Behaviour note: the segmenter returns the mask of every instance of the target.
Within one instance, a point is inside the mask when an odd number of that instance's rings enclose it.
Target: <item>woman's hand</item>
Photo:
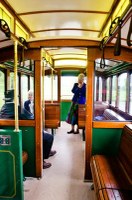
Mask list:
[[[83,84],[84,83],[78,83],[78,87],[81,88]]]

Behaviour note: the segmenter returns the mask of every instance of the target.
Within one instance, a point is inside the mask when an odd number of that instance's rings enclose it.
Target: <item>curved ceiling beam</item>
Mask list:
[[[31,48],[49,47],[90,47],[97,46],[95,47],[99,46],[100,41],[89,40],[69,39],[50,39],[46,40],[37,40],[29,42],[31,41],[29,41],[28,43],[28,47]]]
[[[41,14],[46,13],[68,13],[66,12],[70,13],[72,12],[73,13],[88,13],[103,14],[109,14],[109,12],[102,11],[98,11],[86,10],[45,10],[41,11],[33,11],[29,12],[17,13],[18,16],[27,15]]]

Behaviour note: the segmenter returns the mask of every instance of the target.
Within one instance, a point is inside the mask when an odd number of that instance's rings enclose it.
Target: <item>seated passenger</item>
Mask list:
[[[5,100],[4,98],[5,102],[5,103],[2,107],[0,113],[0,118],[7,119],[13,119],[15,118],[14,109],[15,109],[14,102],[14,90],[7,90],[5,93]],[[20,111],[20,107],[18,106],[19,111]]]
[[[50,158],[48,157],[50,156],[54,156],[52,155],[56,154],[56,151],[51,150],[53,143],[54,138],[53,135],[50,134],[44,130],[43,131],[43,160]],[[28,92],[28,100],[24,102],[24,107],[23,114],[26,118],[27,119],[34,119],[34,105],[33,101],[34,101],[33,93],[30,89]],[[49,168],[51,165],[51,163],[48,163],[44,161],[43,164],[43,168],[46,169],[44,168]]]
[[[5,94],[5,103],[2,107],[2,108],[0,112],[0,118],[10,119],[14,119],[15,118],[14,105],[14,90],[8,90]],[[44,146],[43,151],[43,159],[46,159],[50,157],[48,156],[52,156],[57,153],[55,152],[57,151],[51,151],[51,148],[53,143],[53,139],[54,139],[52,135],[45,131],[43,131],[43,142]],[[29,111],[31,110],[27,111],[25,108],[23,114],[20,114],[19,118],[22,119],[34,119],[34,115]],[[43,168],[47,168],[51,166],[51,163],[46,163],[44,160],[43,167]]]
[[[24,102],[24,107],[27,112],[34,114],[34,102],[33,93],[30,89],[28,92],[28,100]]]

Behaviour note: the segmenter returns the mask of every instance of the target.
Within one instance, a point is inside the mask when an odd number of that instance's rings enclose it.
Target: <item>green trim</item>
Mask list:
[[[132,63],[122,63],[113,67],[107,71],[104,72],[104,75],[111,76],[109,75],[114,75],[124,72],[128,70],[131,70],[132,68]]]
[[[18,70],[22,72],[24,72],[29,74],[33,74],[35,72],[31,70],[26,68],[26,67],[23,66],[22,68],[19,64],[18,66]],[[14,63],[10,61],[6,62],[4,62],[4,66],[5,64],[6,66],[12,68],[10,69],[14,69]],[[29,65],[29,67],[30,67],[30,66]]]
[[[80,70],[62,70],[61,72],[61,76],[78,76],[80,72]]]

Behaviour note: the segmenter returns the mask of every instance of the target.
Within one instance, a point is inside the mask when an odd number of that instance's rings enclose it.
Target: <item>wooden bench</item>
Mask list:
[[[58,103],[46,103],[45,106],[45,128],[48,128],[52,130],[52,134],[54,133],[54,129],[57,129],[60,125],[60,104]]]
[[[23,165],[27,162],[28,158],[28,153],[26,151],[22,151],[22,161]],[[26,179],[23,173],[23,181],[27,180]]]
[[[22,159],[23,165],[27,162],[28,158],[28,153],[26,151],[22,151]]]
[[[107,109],[109,106],[107,104],[101,101],[95,101],[94,104],[94,117],[98,116],[102,116],[106,108]]]
[[[82,134],[83,132],[83,141],[85,141],[85,130],[86,116],[86,105],[84,104],[79,104],[78,107],[78,128],[83,130]]]
[[[126,200],[132,199],[132,124],[129,124],[124,127],[120,142],[118,154],[115,156],[99,155],[95,155],[91,157],[90,165],[93,179],[94,187],[96,194],[97,199],[102,200],[119,200],[124,199],[122,200],[128,199]]]
[[[103,114],[104,118],[107,120],[114,120],[125,121],[125,119],[119,115],[119,114],[114,111],[110,109],[105,109],[104,113]]]

